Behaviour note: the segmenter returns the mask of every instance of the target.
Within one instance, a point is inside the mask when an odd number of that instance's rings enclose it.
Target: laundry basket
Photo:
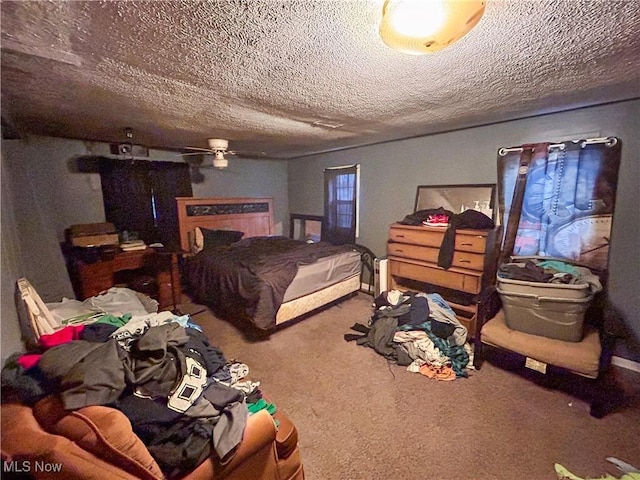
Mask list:
[[[32,335],[32,340],[36,343],[42,335],[51,334],[63,327],[53,316],[35,289],[26,278],[21,278],[17,280],[18,290],[25,307],[27,319]]]
[[[592,285],[585,281],[568,284],[518,280],[509,278],[503,278],[498,272],[497,283],[497,290],[500,296],[503,306],[506,324],[509,328],[530,334],[571,342],[579,342],[583,339],[585,314],[593,299]],[[521,257],[521,262],[509,263],[505,265],[524,265],[523,261],[531,257]],[[541,261],[544,257],[535,257]]]
[[[158,302],[152,298],[142,293],[128,288],[112,287],[98,295],[86,299],[81,302],[76,300],[66,300],[78,304],[64,310],[62,318],[59,310],[61,304],[45,304],[35,289],[26,278],[19,278],[17,282],[18,292],[22,300],[22,306],[19,310],[23,332],[23,337],[28,344],[38,345],[41,336],[51,334],[69,325],[82,323],[86,324],[94,322],[100,316],[107,313],[117,316],[121,316],[127,313],[134,315],[142,315],[158,312]]]

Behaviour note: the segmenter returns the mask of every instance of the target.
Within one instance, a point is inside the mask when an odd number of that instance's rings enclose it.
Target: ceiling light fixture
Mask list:
[[[228,161],[229,160],[224,157],[224,152],[222,151],[216,151],[214,154],[213,162],[213,166],[216,168],[223,169],[228,167]]]
[[[480,20],[484,12],[486,1],[482,0],[385,0],[382,11],[382,18],[379,30],[380,36],[386,45],[394,49],[404,53],[416,55],[436,52],[445,48],[458,40],[468,33]]]

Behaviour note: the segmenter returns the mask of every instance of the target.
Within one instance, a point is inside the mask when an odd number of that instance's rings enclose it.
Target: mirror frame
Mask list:
[[[427,209],[435,209],[442,207],[455,213],[460,213],[468,208],[473,208],[477,201],[480,206],[484,202],[488,202],[487,204],[492,211],[490,216],[494,222],[498,223],[499,215],[496,194],[496,184],[457,184],[453,185],[420,185],[417,187],[414,207],[414,212]]]

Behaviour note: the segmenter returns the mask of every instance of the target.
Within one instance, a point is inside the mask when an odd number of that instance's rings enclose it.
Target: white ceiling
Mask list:
[[[207,147],[207,137],[228,138],[232,150],[265,152],[270,157],[285,158],[415,136],[614,101],[640,97],[640,5],[639,1],[569,0],[488,0],[485,14],[478,26],[453,46],[430,56],[410,56],[390,50],[378,37],[377,30],[383,0],[230,0],[204,1],[2,1],[2,119],[19,132],[109,142],[125,141],[124,127],[133,127],[133,142],[157,148]],[[330,129],[323,123],[343,125]]]

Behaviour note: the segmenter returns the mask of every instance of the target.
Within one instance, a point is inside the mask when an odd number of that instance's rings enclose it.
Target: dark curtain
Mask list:
[[[337,245],[356,243],[356,226],[357,200],[358,196],[357,187],[357,165],[345,167],[325,169],[324,174],[324,223],[322,229],[322,240]]]
[[[139,160],[102,159],[100,163],[100,172],[106,221],[113,222],[119,232],[126,231],[136,232],[148,244],[160,242],[170,249],[179,248],[179,236],[175,196],[192,196],[192,192],[188,165],[174,162],[158,162]]]
[[[597,143],[568,141],[561,144],[536,144],[527,172],[524,194],[513,254],[521,256],[537,255],[571,260],[600,271],[607,270],[610,239],[620,161],[621,143],[618,139],[612,138]],[[498,154],[498,182],[500,211],[505,226],[511,213],[511,206],[522,153],[518,148],[508,148],[504,155]]]

